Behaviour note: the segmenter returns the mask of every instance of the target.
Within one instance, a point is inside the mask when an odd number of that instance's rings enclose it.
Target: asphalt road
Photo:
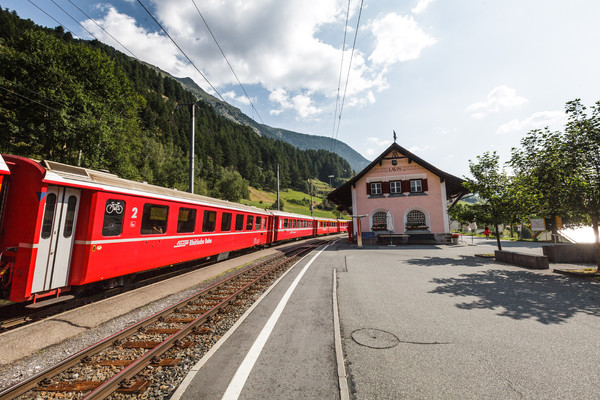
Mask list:
[[[345,258],[348,272],[338,272],[338,291],[343,342],[353,399],[600,399],[597,373],[600,351],[597,343],[600,333],[600,283],[567,277],[547,271],[532,270],[496,263],[492,260],[476,257],[476,253],[493,253],[495,241],[476,239],[473,246],[424,246],[339,249],[338,258]],[[505,243],[505,249],[542,254],[538,244]]]

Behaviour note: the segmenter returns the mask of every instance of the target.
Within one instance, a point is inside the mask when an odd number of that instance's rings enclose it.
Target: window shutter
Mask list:
[[[371,185],[368,181],[366,184],[367,188],[367,195],[371,195]]]
[[[428,183],[427,179],[422,179],[422,188],[423,192],[429,191],[428,190]]]
[[[388,195],[390,192],[390,183],[389,181],[385,181],[383,182],[382,183],[382,193],[385,194],[387,193]]]
[[[401,180],[401,184],[402,192],[405,193],[410,193],[410,181],[408,180],[403,180],[402,182]]]

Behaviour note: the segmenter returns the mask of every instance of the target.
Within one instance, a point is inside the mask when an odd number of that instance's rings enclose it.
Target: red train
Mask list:
[[[293,239],[347,231],[347,221],[313,217],[267,210],[118,178],[113,174],[47,161],[40,162],[17,156],[3,155],[0,162],[0,219],[2,226],[0,237],[0,298],[16,302],[37,301],[42,298],[57,297],[75,287],[113,279],[159,267],[214,256],[223,260],[232,251]]]

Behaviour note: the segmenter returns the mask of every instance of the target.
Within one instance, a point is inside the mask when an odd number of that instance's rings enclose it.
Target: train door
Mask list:
[[[67,285],[75,230],[80,197],[80,190],[66,187],[49,186],[45,198],[45,203],[35,268],[32,285],[32,293],[63,287]]]
[[[274,216],[272,215],[268,215],[268,216],[264,218],[268,221],[266,225],[267,229],[267,244],[273,243],[274,239],[274,235],[275,225]]]

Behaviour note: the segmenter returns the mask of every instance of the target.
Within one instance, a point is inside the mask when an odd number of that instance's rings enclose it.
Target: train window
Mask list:
[[[254,216],[248,215],[247,217],[246,226],[246,230],[252,230],[253,228],[253,226]]]
[[[167,206],[152,204],[144,204],[142,218],[140,234],[166,234],[168,215],[169,207]]]
[[[65,222],[65,226],[63,234],[64,238],[70,238],[73,232],[75,213],[77,202],[77,197],[73,195],[68,198],[67,204],[67,209]]]
[[[46,202],[43,221],[42,224],[41,239],[47,239],[51,236],[53,225],[53,221],[55,212],[56,200],[56,194],[51,193],[46,196]]]
[[[221,226],[221,231],[229,231],[231,230],[232,220],[232,213],[224,212],[222,213]]]
[[[242,214],[238,214],[236,215],[235,226],[235,230],[238,231],[243,231],[244,221],[244,215]]]
[[[179,210],[177,228],[177,233],[190,233],[194,232],[195,228],[196,220],[196,209],[184,208],[180,208]]]
[[[284,219],[284,223],[283,227],[286,228],[288,227],[288,219]]]
[[[262,222],[262,218],[259,216],[257,216],[255,222],[255,230],[260,230],[261,228]]]
[[[215,231],[216,223],[216,211],[205,210],[203,219],[202,230],[204,232],[213,232]]]
[[[102,235],[106,237],[109,236],[117,236],[121,234],[122,230],[125,206],[126,202],[122,200],[108,199],[105,205],[105,211],[103,224],[102,231]]]

